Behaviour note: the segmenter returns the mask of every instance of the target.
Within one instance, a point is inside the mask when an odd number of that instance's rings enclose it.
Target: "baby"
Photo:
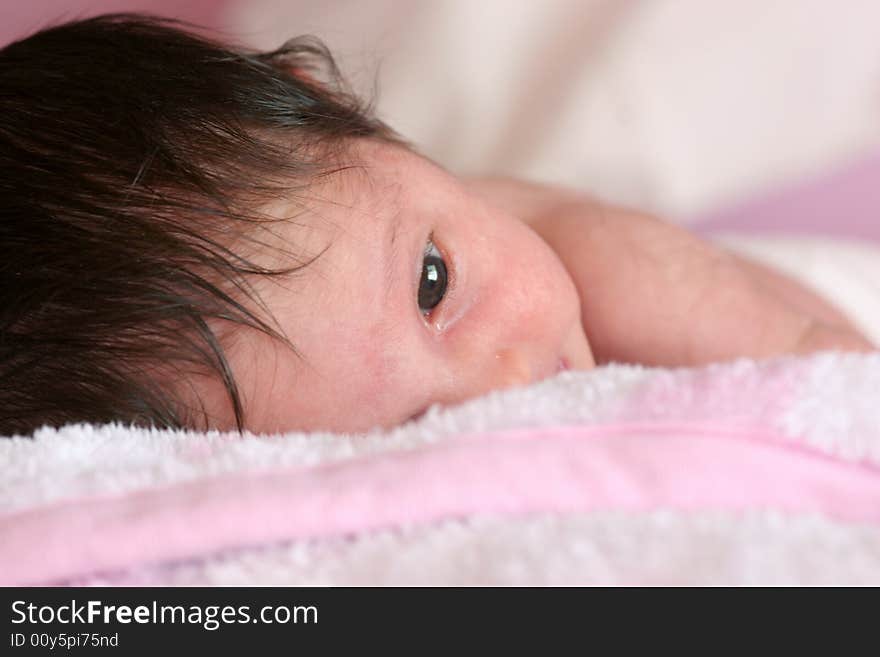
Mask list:
[[[502,179],[460,179],[416,153],[343,88],[328,53],[315,40],[295,39],[276,51],[261,54],[232,49],[186,31],[172,21],[116,14],[51,28],[0,50],[0,168],[3,293],[0,357],[0,435],[27,434],[44,424],[119,421],[151,426],[271,432],[297,429],[353,432],[403,423],[435,404],[452,404],[496,389],[533,383],[568,369],[586,369],[611,361],[682,367],[744,356],[757,358],[827,349],[871,350],[872,346],[831,304],[777,272],[735,256],[651,216],[603,204],[576,192]]]

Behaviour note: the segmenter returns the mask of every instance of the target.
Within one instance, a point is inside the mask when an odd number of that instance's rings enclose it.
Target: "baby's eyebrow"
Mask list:
[[[398,207],[394,214],[390,216],[387,222],[386,236],[388,247],[386,251],[387,255],[385,259],[385,288],[386,296],[389,294],[393,286],[397,270],[396,263],[398,262],[399,250],[399,243],[397,239],[402,221],[402,209]]]

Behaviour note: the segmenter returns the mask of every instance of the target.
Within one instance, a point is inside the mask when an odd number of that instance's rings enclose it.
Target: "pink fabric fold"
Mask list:
[[[232,548],[344,535],[476,515],[522,515],[540,512],[568,513],[610,509],[641,511],[660,509],[740,511],[771,508],[788,513],[822,514],[841,521],[880,524],[880,470],[875,466],[839,460],[771,434],[706,426],[655,425],[566,427],[475,434],[423,447],[331,464],[229,475],[109,497],[78,499],[0,517],[0,585],[39,584],[145,564],[203,556]]]

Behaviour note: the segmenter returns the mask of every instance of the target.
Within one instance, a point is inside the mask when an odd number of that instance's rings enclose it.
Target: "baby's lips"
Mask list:
[[[531,383],[536,383],[553,377],[564,371],[569,370],[571,366],[567,358],[563,357],[559,357],[555,362],[548,363],[547,366],[535,371],[535,376],[532,377]]]
[[[589,370],[595,368],[596,365],[594,356],[590,345],[579,321],[563,342],[560,351],[560,367],[556,373],[568,370]]]

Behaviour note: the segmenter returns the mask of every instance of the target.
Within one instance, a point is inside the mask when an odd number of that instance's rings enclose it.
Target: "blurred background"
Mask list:
[[[428,156],[459,173],[506,174],[573,186],[686,223],[719,228],[757,228],[769,231],[802,230],[880,239],[880,3],[873,0],[509,0],[113,0],[0,0],[0,43],[7,43],[54,23],[110,11],[147,11],[181,18],[221,31],[224,38],[263,49],[275,48],[290,37],[310,33],[326,41],[357,91],[376,96],[378,113]]]

